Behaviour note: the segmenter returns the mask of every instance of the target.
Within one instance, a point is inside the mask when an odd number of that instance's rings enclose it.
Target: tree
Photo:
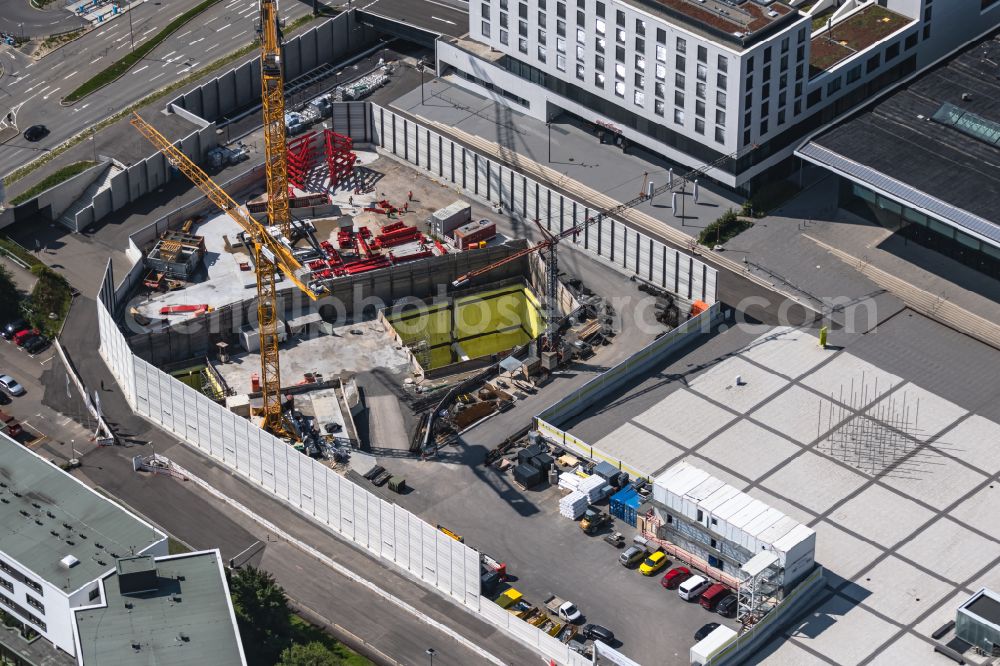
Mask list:
[[[4,266],[0,266],[0,321],[6,322],[16,318],[20,315],[20,295],[9,271]]]
[[[280,659],[275,666],[339,666],[344,663],[342,659],[329,650],[326,646],[319,642],[314,641],[304,644],[295,644],[285,649],[281,654]]]
[[[278,585],[270,573],[253,567],[240,568],[232,577],[230,587],[235,612],[248,662],[253,666],[272,666],[290,642],[291,632],[290,616],[285,593],[282,587]]]
[[[37,280],[31,295],[32,320],[37,327],[42,328],[51,325],[58,330],[58,326],[65,316],[72,298],[71,289],[65,277],[44,265],[36,265],[31,269]],[[49,319],[50,313],[55,313],[57,317],[53,320]]]

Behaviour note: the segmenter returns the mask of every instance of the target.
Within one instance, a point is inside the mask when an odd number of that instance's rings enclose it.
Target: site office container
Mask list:
[[[728,518],[724,535],[726,539],[733,543],[746,547],[745,543],[747,542],[745,527],[758,517],[769,509],[768,505],[756,499],[751,499],[749,503]],[[755,553],[757,549],[755,545],[750,550]]]
[[[696,520],[697,510],[693,503],[685,498],[686,493],[693,488],[707,480],[709,476],[707,472],[689,466],[670,479],[665,486],[666,490],[667,506],[678,515],[684,516],[691,520]]]
[[[803,525],[799,524],[773,544],[773,549],[786,570],[783,583],[786,589],[793,585],[814,568],[814,559],[816,534],[814,530]]]
[[[708,477],[700,483],[687,491],[683,497],[682,506],[682,511],[683,515],[694,521],[705,524],[704,511],[701,505],[702,501],[726,485],[722,480],[712,477]],[[703,517],[699,520],[699,511],[700,511]]]
[[[684,470],[691,467],[686,463],[680,463],[675,465],[653,480],[653,498],[656,502],[665,506],[668,505],[667,494],[668,496],[667,485],[672,478]]]

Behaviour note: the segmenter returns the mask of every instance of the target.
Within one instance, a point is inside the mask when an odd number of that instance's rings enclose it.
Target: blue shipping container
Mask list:
[[[641,498],[636,489],[631,485],[629,485],[613,495],[610,501],[610,511],[613,516],[635,527],[637,522],[637,510],[641,503]]]

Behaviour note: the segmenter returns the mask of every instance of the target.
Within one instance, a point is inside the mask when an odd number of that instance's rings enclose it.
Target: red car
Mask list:
[[[668,571],[661,579],[661,586],[667,589],[675,589],[682,583],[692,575],[691,571],[686,567],[677,567]]]
[[[37,329],[26,329],[18,332],[13,336],[13,340],[17,346],[22,346],[29,339],[36,336],[41,332]]]

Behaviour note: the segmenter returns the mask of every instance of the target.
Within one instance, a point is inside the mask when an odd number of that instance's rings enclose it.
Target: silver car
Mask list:
[[[6,375],[0,375],[0,387],[6,392],[13,396],[19,396],[25,394],[25,390],[13,377]]]

